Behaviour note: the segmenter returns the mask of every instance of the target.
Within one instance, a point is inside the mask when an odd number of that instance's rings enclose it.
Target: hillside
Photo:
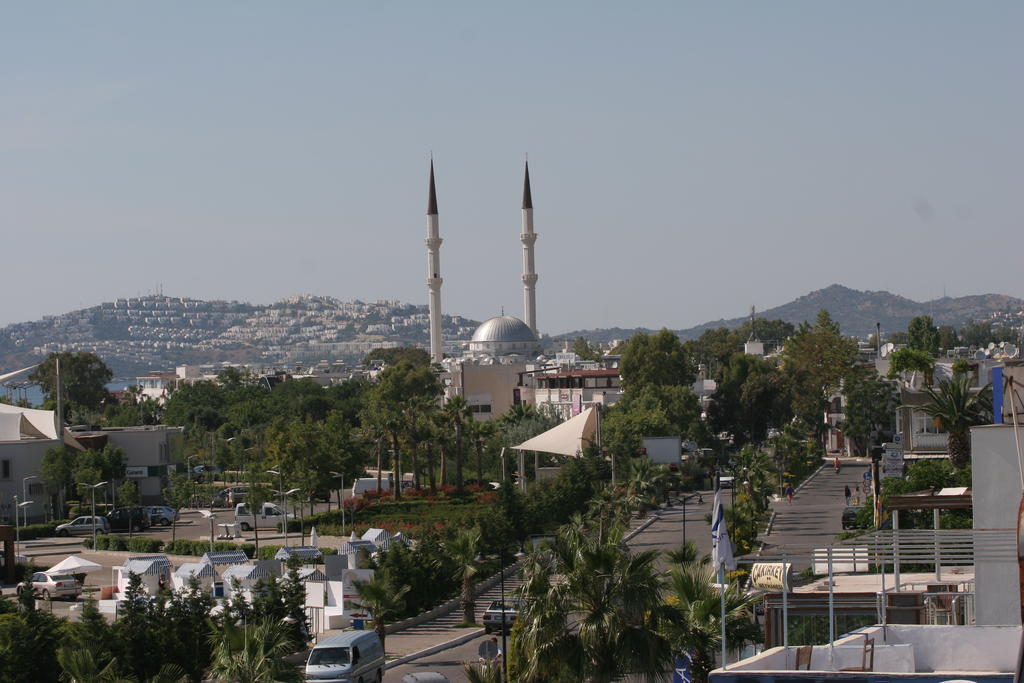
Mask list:
[[[814,320],[820,310],[825,309],[839,322],[843,333],[864,338],[874,332],[876,322],[881,323],[883,332],[905,330],[910,320],[918,315],[931,315],[936,324],[958,327],[970,321],[989,319],[993,314],[1016,313],[1024,310],[1024,300],[998,294],[974,295],[954,298],[947,297],[925,302],[918,302],[884,291],[859,291],[837,284],[812,292],[780,306],[757,312],[757,316],[768,319],[779,319],[795,324]],[[721,327],[734,328],[747,321],[748,315],[734,318],[711,321],[694,327],[676,331],[682,339],[698,338],[705,330]],[[624,338],[630,330],[611,329],[576,331],[563,334],[558,338],[572,338],[582,336],[593,341],[606,341]]]

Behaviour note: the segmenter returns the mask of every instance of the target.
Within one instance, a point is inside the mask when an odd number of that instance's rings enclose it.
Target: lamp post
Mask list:
[[[19,514],[19,509],[24,508],[33,503],[33,501],[29,500],[18,502],[18,497],[14,495],[16,519],[16,536],[15,555],[17,556],[19,552],[20,538],[20,526],[18,526]]]
[[[508,627],[506,615],[507,607],[505,600],[505,577],[504,548],[498,551],[500,570],[499,574],[501,601],[501,629],[502,645],[501,649],[502,681],[508,681],[508,676],[507,661],[508,657],[507,648],[507,633]],[[517,562],[526,556],[521,550],[513,554]],[[482,555],[478,555],[474,560],[479,563],[483,562],[485,559]]]
[[[341,524],[342,530],[344,533],[345,525],[345,513],[343,504],[344,502],[344,474],[334,471],[330,471],[330,474],[335,477],[339,478],[340,482],[339,495],[339,508],[341,512]]]
[[[284,497],[283,478],[281,471],[273,469],[265,470],[265,473],[276,475],[279,480],[279,489],[277,492],[281,497],[282,507],[285,514],[284,535],[286,548],[288,545],[287,517],[286,504]]]
[[[22,478],[23,492],[22,501],[31,502],[28,498],[27,491],[27,481],[31,479],[38,479],[37,475],[30,475]],[[27,525],[27,509],[24,516]]]
[[[91,521],[92,527],[93,549],[95,552],[96,542],[96,527],[95,504],[95,494],[97,489],[106,485],[107,481],[103,481],[93,485],[80,483],[78,486],[81,488],[83,487],[91,489]]]

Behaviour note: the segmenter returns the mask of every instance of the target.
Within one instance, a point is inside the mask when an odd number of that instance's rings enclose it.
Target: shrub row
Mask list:
[[[126,551],[147,554],[162,552],[167,554],[201,556],[210,550],[210,545],[208,541],[181,539],[165,543],[159,539],[148,537],[134,537],[130,539],[121,536],[103,535],[97,535],[95,551]],[[255,555],[255,544],[237,544],[226,541],[219,541],[214,543],[214,551],[220,551],[243,550],[250,559]],[[92,548],[92,538],[85,538],[82,545],[86,548]]]
[[[44,523],[32,524],[20,527],[20,540],[30,540],[38,538],[53,537],[55,533],[56,526],[64,523],[68,520],[60,520]]]

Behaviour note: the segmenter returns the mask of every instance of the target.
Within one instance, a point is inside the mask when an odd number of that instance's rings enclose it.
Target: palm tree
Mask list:
[[[131,679],[117,675],[118,663],[116,658],[112,659],[101,669],[96,661],[92,650],[81,648],[65,648],[58,649],[57,660],[62,670],[60,678],[68,683],[129,683]],[[154,677],[147,679],[147,683],[188,683],[189,678],[182,668],[174,664],[164,664]]]
[[[658,551],[623,552],[623,527],[617,526],[603,538],[589,530],[566,525],[548,550],[535,551],[526,561],[523,584],[517,592],[525,601],[513,633],[512,651],[518,653],[516,661],[523,681],[537,681],[550,672],[571,671],[582,680],[606,683],[630,675],[640,675],[647,681],[663,680],[663,672],[671,666],[672,652],[659,627],[668,610],[661,597],[662,583],[656,563]]]
[[[463,441],[463,425],[464,421],[471,418],[470,408],[465,398],[459,394],[448,399],[443,410],[454,428],[455,437],[456,477],[456,489],[461,492],[463,488],[463,464],[464,460]]]
[[[687,541],[677,549],[669,550],[665,552],[666,559],[672,564],[682,566],[693,564],[697,564],[706,565],[710,564],[711,558],[708,554],[701,554],[696,545],[693,541]]]
[[[484,444],[496,434],[496,430],[494,425],[488,422],[469,422],[467,426],[470,428],[470,435],[473,443],[475,455],[476,478],[477,484],[483,486],[484,479],[483,472],[482,459]]]
[[[503,683],[502,674],[502,669],[500,661],[490,661],[479,663],[468,663],[464,665],[464,673],[469,683]]]
[[[708,673],[714,666],[715,654],[721,647],[721,594],[714,584],[716,580],[715,568],[700,559],[679,565],[672,570],[668,582],[668,601],[671,606],[670,616],[661,623],[661,633],[671,645],[673,652],[687,652],[690,657],[694,683],[706,683]],[[726,641],[735,646],[761,640],[761,628],[750,619],[756,597],[745,596],[736,583],[731,583],[725,593],[726,613]]]
[[[625,483],[627,494],[641,518],[645,516],[647,507],[657,507],[659,501],[667,487],[669,473],[666,466],[654,465],[646,456],[630,461]]]
[[[277,621],[266,620],[255,624],[237,625],[225,621],[221,631],[211,634],[210,639],[213,646],[213,658],[209,676],[212,680],[236,683],[261,683],[303,681],[304,675],[295,667],[283,659],[294,652],[296,645],[292,638],[291,626]]]
[[[392,583],[383,577],[377,577],[370,581],[362,582],[357,581],[354,585],[358,596],[357,602],[369,612],[374,622],[374,629],[380,639],[383,649],[386,636],[386,628],[388,621],[400,613],[405,607],[404,597],[409,590],[409,586],[401,586],[396,590]]]
[[[463,610],[463,623],[468,624],[475,624],[475,611],[474,590],[475,578],[479,571],[479,566],[476,559],[480,544],[480,529],[475,527],[471,529],[462,529],[444,545],[448,554],[455,563],[455,575],[462,581],[462,592],[460,604]]]
[[[933,418],[937,427],[948,433],[947,447],[950,461],[955,468],[962,469],[970,464],[971,448],[969,433],[970,427],[990,421],[992,410],[992,388],[989,384],[977,392],[971,392],[971,377],[963,375],[954,378],[942,380],[937,389],[930,387],[924,388],[932,402],[920,407],[921,411]]]

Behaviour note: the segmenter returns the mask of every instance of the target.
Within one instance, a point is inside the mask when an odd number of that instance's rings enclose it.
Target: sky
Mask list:
[[[482,320],[503,311],[522,317],[520,220],[523,162],[529,159],[535,209],[538,327],[551,334],[593,327],[683,327],[775,306],[830,284],[893,292],[917,300],[993,292],[1024,297],[1019,270],[1024,147],[1024,4],[1010,1],[551,2],[75,1],[16,0],[0,4],[0,213],[4,282],[0,326],[146,293],[267,303],[301,293],[426,304],[426,189],[430,155],[436,166],[444,312]]]

